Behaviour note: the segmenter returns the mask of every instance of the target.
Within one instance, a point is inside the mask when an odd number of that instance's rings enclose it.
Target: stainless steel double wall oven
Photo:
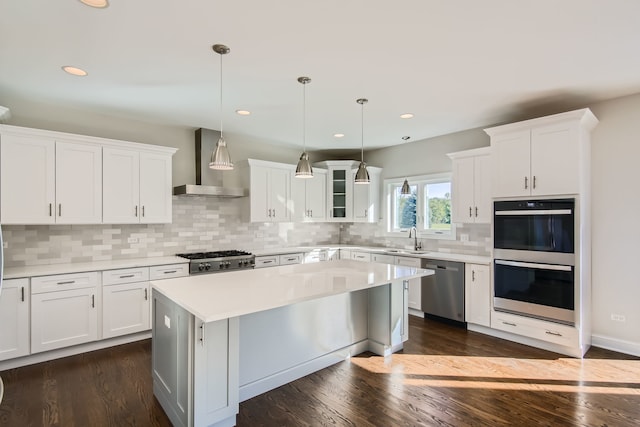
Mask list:
[[[576,220],[575,199],[551,199],[547,200],[494,201],[494,309],[543,319],[571,325],[575,324],[575,274]]]

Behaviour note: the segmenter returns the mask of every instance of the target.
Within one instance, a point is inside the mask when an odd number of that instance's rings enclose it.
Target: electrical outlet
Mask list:
[[[127,240],[129,244],[134,243],[138,243],[139,241],[139,239],[135,237],[129,237]]]
[[[611,314],[611,320],[619,322],[626,322],[626,318],[624,315],[616,314]]]
[[[469,240],[469,234],[460,234],[460,241],[464,242],[468,242]]]

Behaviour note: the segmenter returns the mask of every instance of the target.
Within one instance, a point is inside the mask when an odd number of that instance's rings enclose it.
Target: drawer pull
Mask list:
[[[272,260],[264,260],[266,261],[262,261],[262,263],[266,264],[271,263],[274,261]]]
[[[298,258],[287,258],[287,261],[294,261]]]
[[[549,331],[545,331],[546,334],[555,336],[562,337],[562,334],[557,332]]]
[[[57,286],[58,285],[74,284],[76,280],[70,280],[72,281],[67,281],[57,282]]]
[[[518,326],[514,323],[502,321],[503,324],[510,326],[516,327]]]
[[[169,271],[164,271],[163,274],[170,274],[177,273],[177,270],[167,270]]]
[[[118,277],[122,279],[127,278],[133,278],[134,276],[134,274],[130,274],[128,275],[122,275]]]

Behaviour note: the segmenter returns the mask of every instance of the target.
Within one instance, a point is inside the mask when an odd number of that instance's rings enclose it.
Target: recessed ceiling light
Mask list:
[[[247,110],[236,110],[236,112],[238,115],[242,115],[247,116],[251,114],[251,112]]]
[[[62,69],[69,74],[76,76],[86,76],[88,73],[84,70],[83,69],[72,66],[63,66]]]
[[[333,135],[336,138],[341,138],[345,136],[345,135],[341,133],[337,133]]]
[[[411,113],[406,113],[401,115],[400,114],[400,118],[405,119],[413,118],[415,116]]]
[[[109,6],[108,0],[80,0],[82,3],[88,6],[96,8],[105,8]]]

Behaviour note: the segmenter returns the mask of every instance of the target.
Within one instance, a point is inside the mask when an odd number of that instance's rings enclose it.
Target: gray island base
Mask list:
[[[154,394],[175,426],[234,426],[240,402],[365,351],[385,356],[402,349],[404,341],[408,340],[408,280],[434,273],[418,268],[345,260],[323,263],[303,264],[165,280],[153,284],[152,369]]]

